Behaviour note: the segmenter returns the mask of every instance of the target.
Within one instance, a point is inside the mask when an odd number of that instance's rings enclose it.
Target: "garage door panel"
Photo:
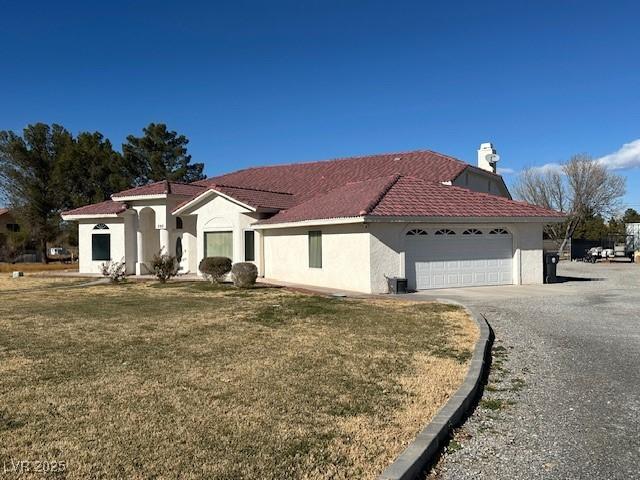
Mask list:
[[[442,288],[446,285],[445,276],[444,274],[440,273],[436,273],[431,276],[431,288]],[[420,288],[420,284],[418,284],[418,288]]]
[[[487,283],[487,274],[483,272],[478,272],[474,273],[474,276],[472,284],[483,284]]]
[[[409,286],[413,289],[426,289],[468,286],[512,284],[512,239],[510,235],[435,236],[431,235],[421,235],[406,238],[406,270]]]

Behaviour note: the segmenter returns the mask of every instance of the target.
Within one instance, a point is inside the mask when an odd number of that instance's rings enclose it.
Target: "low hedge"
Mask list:
[[[202,259],[199,265],[199,269],[205,276],[208,279],[212,282],[220,282],[226,274],[230,272],[232,268],[232,260],[226,257],[207,257]]]
[[[231,274],[234,285],[240,288],[248,288],[255,285],[258,274],[257,268],[255,264],[248,262],[243,262],[232,265]]]

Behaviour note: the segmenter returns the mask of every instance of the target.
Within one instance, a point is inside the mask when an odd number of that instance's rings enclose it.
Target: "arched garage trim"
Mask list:
[[[408,235],[410,231],[420,229],[416,226],[405,229],[404,242],[405,272],[410,288],[419,290],[424,289],[513,284],[517,282],[514,267],[514,235],[504,227],[488,225],[462,225],[460,226],[439,226],[424,229],[427,235]]]

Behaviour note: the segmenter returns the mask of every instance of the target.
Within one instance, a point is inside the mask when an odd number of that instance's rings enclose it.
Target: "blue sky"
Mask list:
[[[118,149],[127,134],[137,134],[149,122],[163,122],[189,137],[193,160],[205,162],[208,175],[253,165],[321,159],[360,154],[429,148],[475,163],[476,150],[482,141],[493,141],[502,157],[501,167],[508,171],[562,161],[574,153],[586,152],[598,157],[613,154],[630,142],[623,156],[608,157],[628,179],[627,203],[640,209],[640,142],[630,143],[640,138],[640,67],[638,63],[639,2],[539,1],[471,2],[330,1],[190,2],[134,1],[86,2],[2,2],[0,33],[1,75],[0,129],[18,130],[33,122],[61,123],[72,131],[97,130],[107,135]]]

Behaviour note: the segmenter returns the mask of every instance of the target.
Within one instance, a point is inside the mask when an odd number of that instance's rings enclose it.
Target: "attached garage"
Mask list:
[[[414,228],[405,233],[405,243],[406,274],[409,288],[415,290],[472,286],[501,285],[513,284],[513,239],[511,233],[505,228],[488,228],[484,225],[475,227],[426,229]]]

